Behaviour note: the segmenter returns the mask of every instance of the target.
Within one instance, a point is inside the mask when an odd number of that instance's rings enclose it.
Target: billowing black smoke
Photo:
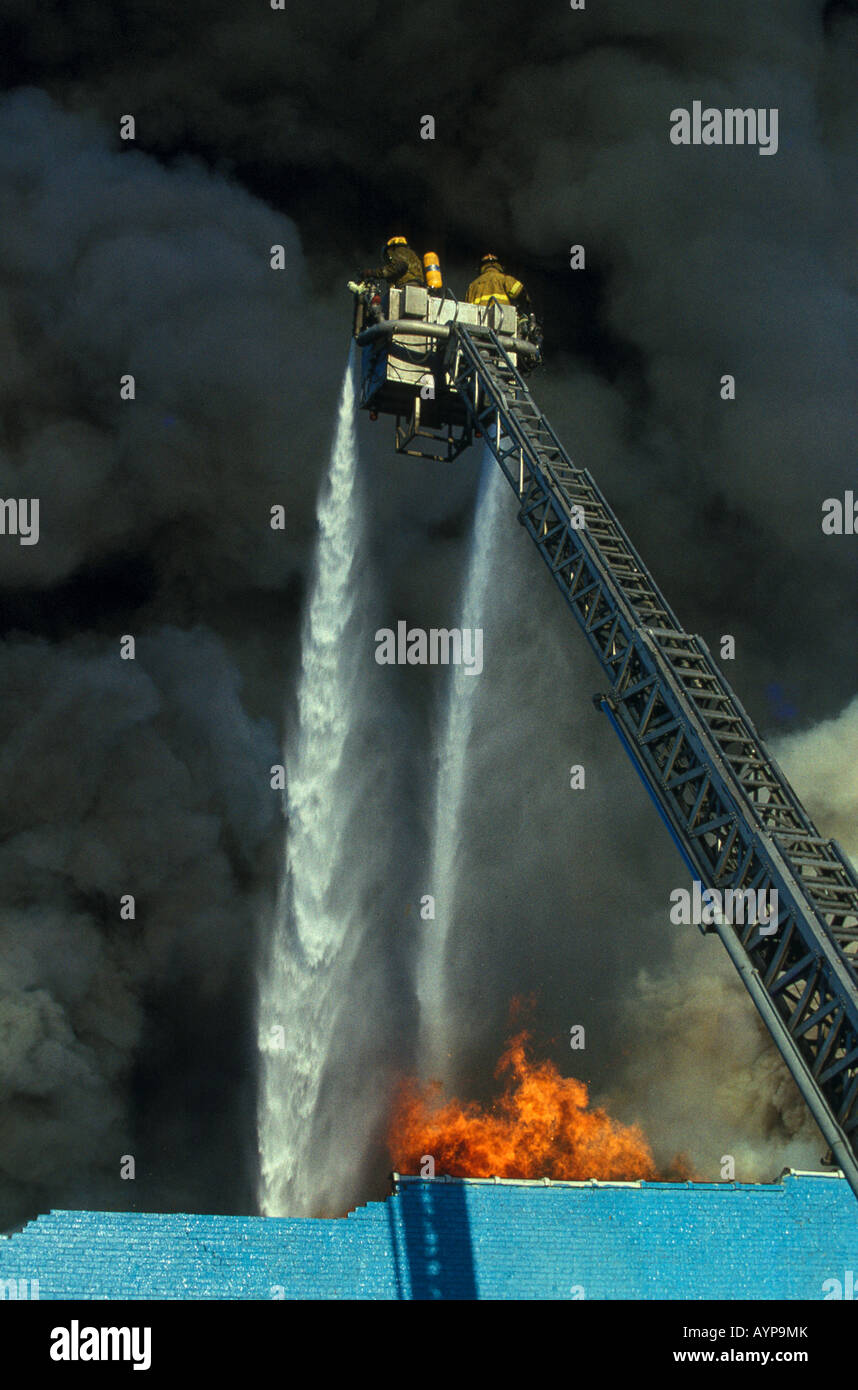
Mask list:
[[[792,0],[691,7],[684,1],[538,10],[524,4],[307,7],[23,4],[0,21],[0,179],[4,207],[0,301],[3,495],[43,499],[39,545],[2,538],[4,791],[1,1087],[10,1118],[0,1133],[3,1222],[67,1204],[253,1209],[254,966],[258,928],[275,896],[283,821],[267,780],[294,692],[300,614],[349,316],[343,281],[395,230],[436,251],[460,293],[480,252],[494,248],[526,282],[545,320],[548,362],[533,388],[575,458],[593,469],[688,629],[738,639],[729,677],[768,734],[835,717],[854,693],[855,538],[822,536],[819,505],[853,485],[856,289],[855,6]],[[463,846],[464,904],[453,950],[462,1087],[486,1095],[512,994],[538,993],[535,1027],[557,1058],[646,1120],[657,1147],[687,1140],[701,1166],[781,1132],[726,1103],[708,1131],[699,1035],[705,953],[675,964],[665,905],[683,870],[589,699],[600,678],[515,520],[512,497],[485,634],[486,660]],[[338,1059],[358,1090],[414,1054],[413,966],[423,879],[440,676],[420,670],[373,679],[378,741],[355,748],[362,775],[379,759],[373,814],[397,828],[397,861],[366,895],[369,929],[356,964],[355,1026]],[[366,631],[406,618],[420,626],[455,625],[479,460],[444,470],[395,459],[385,423],[360,430],[377,611]],[[780,149],[677,148],[668,141],[669,111],[693,102],[780,109]],[[385,1186],[381,1142],[354,1166],[353,1201]],[[718,1059],[738,1095],[758,1044]],[[731,981],[711,988],[757,1038],[753,1016]],[[815,783],[819,823],[853,803],[847,784],[830,805]],[[138,1155],[136,1183],[119,1181],[119,1158]],[[569,765],[586,764],[587,791],[569,790]],[[589,1046],[573,1055],[564,1040],[583,1021]],[[137,637],[136,663],[119,661],[121,635]],[[119,921],[121,893],[136,894],[136,920]],[[569,269],[570,244],[585,245],[587,271]],[[287,271],[269,269],[270,245],[286,246]],[[136,118],[135,143],[117,139],[123,113]],[[122,374],[135,375],[136,401],[119,400]],[[272,505],[286,507],[286,532],[268,526]],[[723,374],[736,376],[736,401],[720,399]],[[435,116],[435,140],[420,140],[422,115]]]

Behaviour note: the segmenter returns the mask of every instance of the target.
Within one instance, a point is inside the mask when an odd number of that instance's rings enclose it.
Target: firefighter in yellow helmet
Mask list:
[[[384,247],[382,264],[378,267],[361,271],[362,280],[385,281],[396,287],[412,284],[424,285],[424,274],[422,262],[416,252],[409,246],[405,237],[398,235],[390,238]]]
[[[495,253],[488,253],[481,258],[479,277],[469,284],[467,295],[467,302],[483,306],[487,304],[493,299],[501,304],[515,303],[520,312],[528,315],[532,312],[529,298],[521,282],[505,273]]]

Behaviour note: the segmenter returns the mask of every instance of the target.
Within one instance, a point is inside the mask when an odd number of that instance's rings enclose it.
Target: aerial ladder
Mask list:
[[[529,534],[601,666],[607,685],[594,699],[619,737],[691,874],[704,890],[754,892],[757,901],[778,903],[774,917],[710,912],[703,932],[717,932],[844,1175],[858,1197],[858,877],[837,841],[821,836],[701,638],[685,632],[589,471],[575,465],[536,403],[519,368],[539,362],[538,348],[520,336],[512,306],[471,307],[412,288],[385,291],[380,312],[367,319],[358,307],[354,334],[363,349],[361,405],[371,412],[397,415],[397,452],[451,461],[481,435],[519,500],[518,519]]]

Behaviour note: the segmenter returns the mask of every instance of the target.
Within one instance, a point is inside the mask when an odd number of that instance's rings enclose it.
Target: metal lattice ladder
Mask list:
[[[703,641],[682,628],[590,473],[574,465],[495,333],[478,339],[457,324],[450,342],[449,370],[477,434],[483,435],[519,500],[519,515],[592,648],[610,685],[595,701],[608,716],[692,874],[706,888],[778,895],[777,922],[753,919],[735,924],[719,919],[704,929],[718,933],[844,1174],[858,1196],[858,878],[837,842],[820,835]]]

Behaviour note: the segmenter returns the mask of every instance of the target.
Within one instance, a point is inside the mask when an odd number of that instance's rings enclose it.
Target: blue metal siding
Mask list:
[[[823,1281],[858,1273],[858,1204],[843,1178],[789,1175],[774,1185],[697,1184],[577,1185],[404,1180],[395,1196],[334,1220],[54,1211],[0,1242],[0,1279],[39,1279],[39,1298],[336,1299],[456,1298],[509,1299],[572,1298],[577,1287],[587,1299],[823,1299]]]

